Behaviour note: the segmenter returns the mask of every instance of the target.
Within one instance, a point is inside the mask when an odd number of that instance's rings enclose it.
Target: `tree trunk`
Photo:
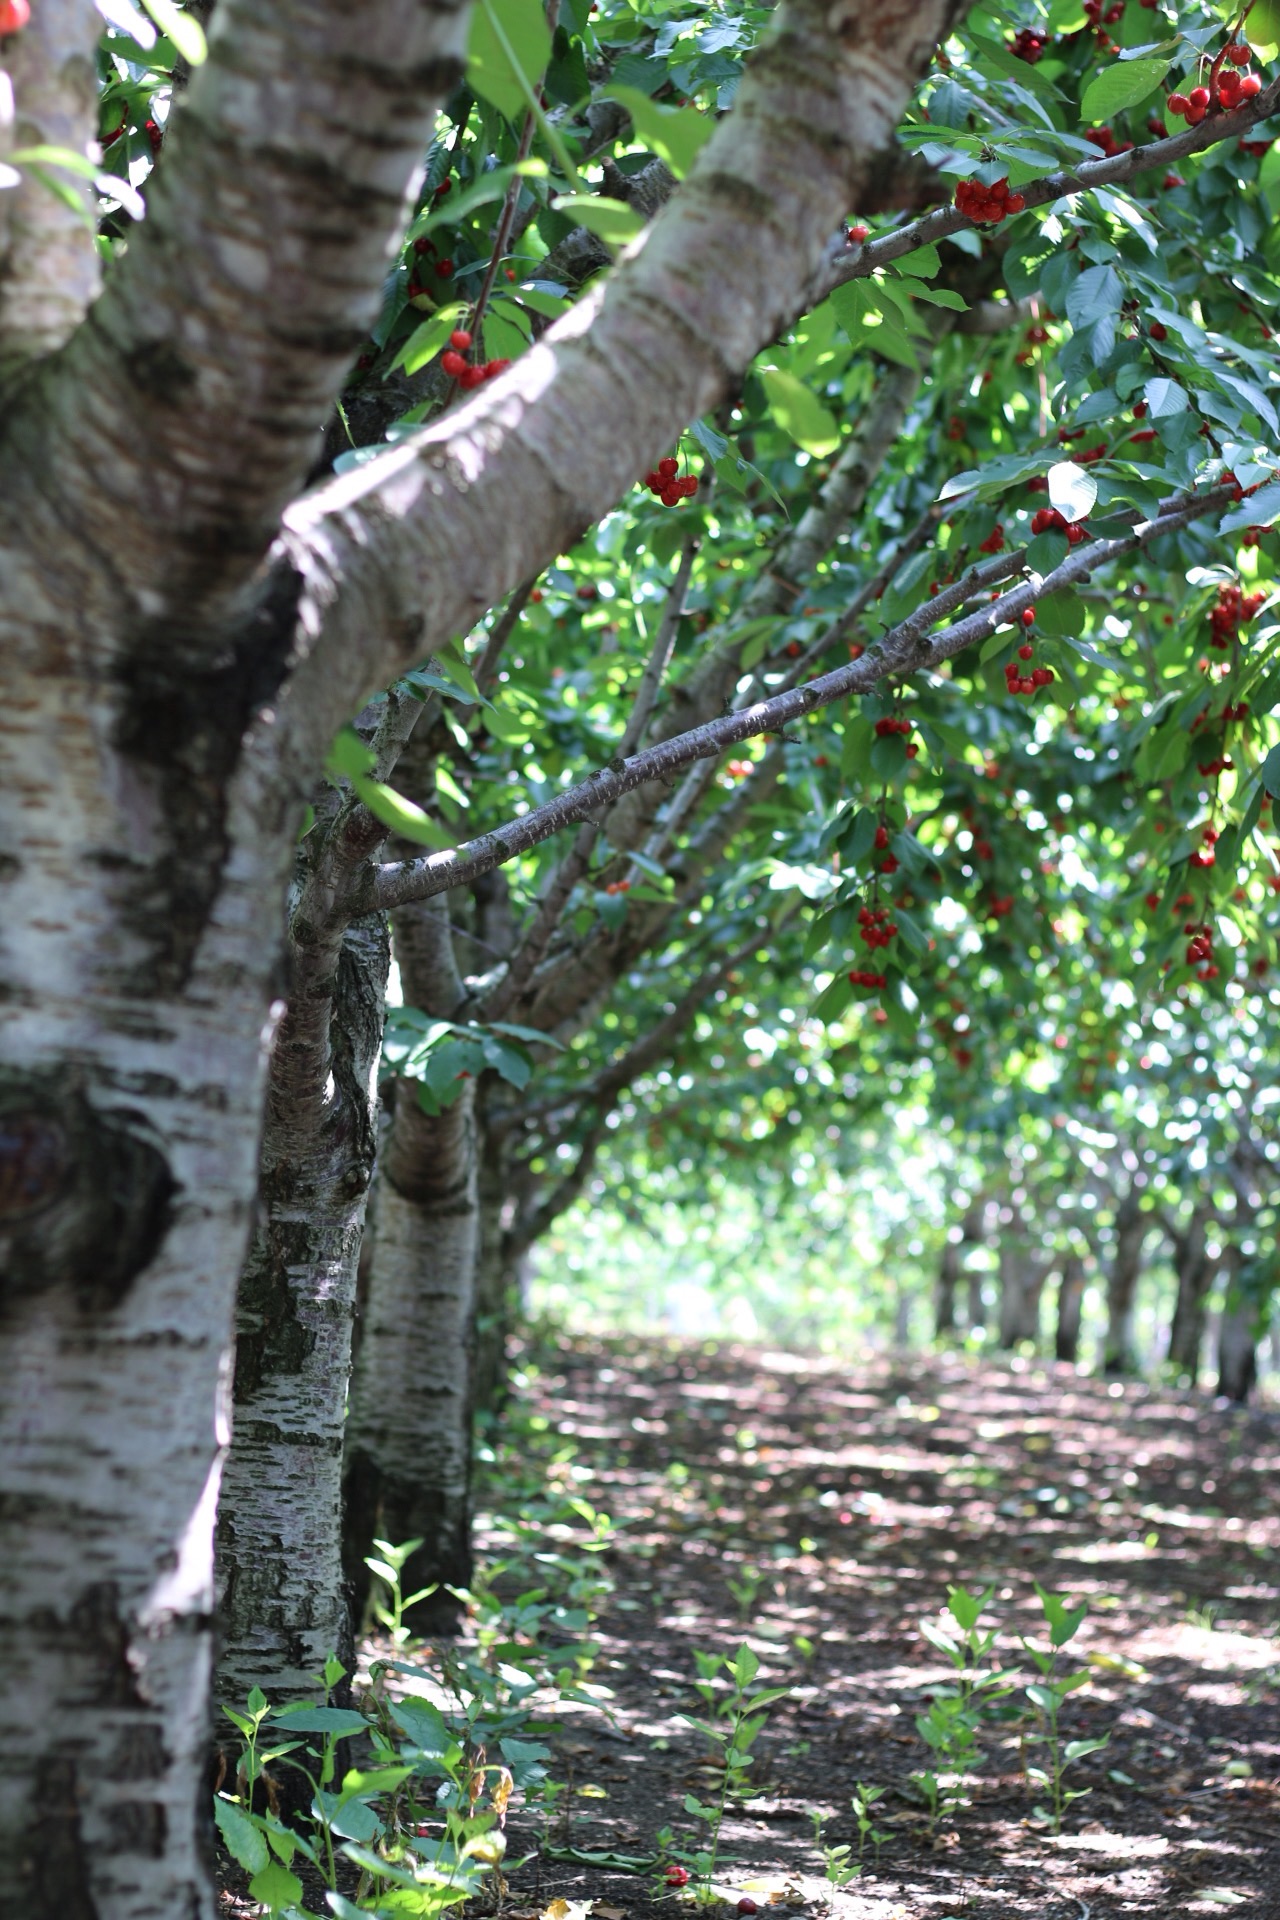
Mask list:
[[[368,1292],[352,1383],[345,1466],[344,1567],[359,1606],[367,1599],[370,1578],[363,1562],[375,1538],[423,1541],[406,1564],[402,1580],[409,1591],[434,1583],[465,1586],[470,1577],[471,1368],[479,1226],[476,1084],[467,1078],[456,1101],[434,1116],[423,1111],[414,1081],[396,1082],[392,1119],[381,1149],[377,1179],[376,1228],[369,1267]],[[454,963],[447,901],[441,898],[396,915],[395,939],[407,1003],[442,1017],[456,1015],[463,995]],[[415,1611],[414,1625],[449,1624],[457,1615],[453,1604],[437,1599]]]
[[[473,1404],[477,1415],[495,1415],[505,1399],[507,1384],[506,1341],[517,1310],[518,1278],[521,1256],[512,1232],[516,1203],[506,1153],[486,1135],[481,1151],[479,1174],[479,1216],[473,1376]]]
[[[346,1448],[344,1546],[345,1570],[359,1604],[367,1597],[370,1577],[362,1562],[377,1537],[397,1545],[416,1537],[424,1543],[407,1561],[403,1578],[408,1591],[437,1581],[465,1587],[470,1577],[470,1370],[478,1228],[473,1086],[469,1083],[455,1104],[433,1118],[416,1107],[414,1085],[402,1082],[379,1176],[377,1227],[370,1267],[368,1301],[353,1378]],[[417,1622],[451,1618],[453,1608],[438,1604],[417,1614]]]
[[[1177,1292],[1169,1339],[1168,1362],[1175,1374],[1187,1376],[1192,1387],[1198,1383],[1206,1320],[1206,1302],[1219,1262],[1207,1252],[1207,1231],[1212,1212],[1207,1204],[1198,1203],[1184,1232],[1174,1237],[1174,1263],[1177,1282]]]
[[[1062,1260],[1057,1298],[1055,1342],[1055,1357],[1060,1361],[1075,1363],[1078,1358],[1082,1309],[1085,1286],[1084,1261],[1078,1254],[1069,1254]]]
[[[999,1253],[1000,1306],[999,1311],[999,1343],[1002,1349],[1010,1350],[1028,1340],[1038,1347],[1040,1335],[1040,1303],[1048,1269],[1047,1261],[1029,1250],[1020,1240],[1007,1236],[1002,1239]]]
[[[1257,1351],[1258,1314],[1255,1302],[1242,1296],[1238,1290],[1238,1275],[1243,1263],[1238,1247],[1227,1248],[1223,1262],[1226,1286],[1224,1303],[1218,1331],[1217,1364],[1217,1391],[1220,1396],[1241,1404],[1247,1402],[1257,1381]]]
[[[252,827],[208,733],[153,742],[149,761],[120,748],[122,682],[103,666],[81,682],[22,671],[29,658],[17,644],[0,648],[7,683],[0,704],[0,789],[11,796],[4,836],[3,1066],[0,1070],[0,1464],[0,1638],[8,1684],[0,1690],[0,1908],[39,1920],[169,1920],[213,1911],[200,1781],[206,1777],[213,1604],[213,1524],[227,1424],[234,1281],[244,1262],[255,1191],[269,1020],[291,836],[258,816]],[[226,840],[202,846],[197,829],[205,807],[215,808]],[[72,646],[67,607],[47,620]],[[210,753],[203,786],[188,771],[201,751]]]
[[[935,1295],[935,1337],[940,1340],[950,1339],[956,1333],[956,1294],[961,1271],[961,1243],[948,1238],[944,1243],[939,1264]]]
[[[1115,1221],[1115,1245],[1107,1288],[1107,1327],[1104,1350],[1104,1373],[1109,1376],[1132,1376],[1138,1371],[1134,1342],[1134,1311],[1147,1225],[1136,1188],[1130,1187],[1117,1210]]]
[[[970,1270],[968,1277],[967,1292],[967,1319],[970,1332],[979,1328],[985,1329],[986,1321],[986,1312],[983,1294],[983,1274],[976,1270]]]
[[[342,1453],[357,1269],[375,1145],[376,1083],[389,952],[386,924],[380,917],[355,923],[342,944],[332,996],[335,1034],[327,1097],[320,1103],[289,1098],[290,1022],[286,1020],[273,1069],[262,1158],[261,1221],[241,1283],[238,1316],[233,1437],[219,1505],[217,1553],[222,1643],[215,1685],[215,1701],[240,1709],[255,1684],[277,1705],[313,1698],[327,1655],[336,1653],[350,1673],[354,1665],[352,1623],[340,1552]]]

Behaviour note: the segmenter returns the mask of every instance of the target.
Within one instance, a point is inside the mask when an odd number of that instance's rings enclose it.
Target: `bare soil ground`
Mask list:
[[[691,1831],[683,1799],[706,1788],[705,1743],[679,1716],[698,1711],[694,1654],[749,1642],[762,1660],[761,1682],[792,1686],[759,1743],[758,1797],[730,1813],[723,1878],[849,1920],[1069,1920],[1239,1912],[1242,1920],[1280,1916],[1280,1523],[1272,1492],[1280,1454],[1280,1421],[1274,1413],[1227,1408],[1197,1394],[1080,1379],[1067,1367],[916,1356],[835,1363],[736,1347],[568,1340],[540,1354],[521,1408],[574,1442],[573,1484],[624,1528],[608,1559],[616,1588],[602,1610],[597,1678],[612,1688],[616,1726],[575,1710],[558,1723],[556,1776],[569,1779],[572,1846],[644,1851],[664,1825]],[[1006,1665],[1019,1664],[1018,1634],[1038,1631],[1034,1582],[1089,1602],[1089,1616],[1067,1653],[1092,1676],[1064,1711],[1067,1738],[1111,1737],[1108,1749],[1080,1762],[1074,1783],[1092,1791],[1068,1810],[1060,1841],[1037,1819],[1014,1733],[994,1727],[967,1805],[933,1832],[912,1796],[908,1776],[928,1762],[914,1719],[948,1670],[918,1630],[956,1584],[995,1589]],[[508,1912],[539,1911],[555,1895],[638,1916],[660,1898],[647,1882],[535,1856],[511,1875]],[[824,1879],[809,1814],[823,1809],[831,1842],[857,1840],[848,1804],[857,1780],[885,1786],[880,1858],[838,1893]],[[727,1583],[759,1575],[755,1603],[740,1608]],[[511,1857],[530,1842],[514,1818]]]

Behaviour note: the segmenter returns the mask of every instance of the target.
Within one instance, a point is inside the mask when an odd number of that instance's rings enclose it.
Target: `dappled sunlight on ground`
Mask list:
[[[694,1654],[751,1642],[765,1684],[791,1686],[760,1740],[756,1799],[729,1811],[725,1877],[741,1888],[754,1876],[839,1920],[1010,1920],[1238,1912],[1247,1920],[1280,1914],[1280,1522],[1270,1496],[1280,1419],[1180,1392],[1081,1380],[1071,1368],[982,1365],[958,1357],[878,1359],[861,1366],[730,1347],[578,1341],[540,1355],[523,1401],[577,1448],[560,1471],[623,1529],[607,1560],[617,1588],[602,1610],[597,1678],[613,1690],[614,1727],[576,1706],[565,1712],[556,1769],[570,1783],[568,1836],[578,1849],[647,1849],[663,1825],[690,1831],[684,1795],[706,1790],[704,1741],[680,1716],[697,1710]],[[918,1630],[954,1583],[995,1588],[1002,1665],[1026,1667],[1017,1636],[1038,1634],[1035,1581],[1090,1602],[1090,1613],[1065,1658],[1092,1676],[1062,1712],[1066,1739],[1111,1737],[1067,1782],[1092,1791],[1069,1809],[1058,1841],[1036,1818],[1017,1729],[992,1726],[965,1806],[932,1831],[908,1780],[928,1759],[914,1721],[949,1670]],[[878,1823],[889,1835],[878,1862],[838,1893],[824,1880],[810,1813],[822,1809],[829,1843],[857,1840],[848,1801],[858,1779],[887,1787]],[[554,1893],[633,1913],[651,1905],[646,1882],[547,1860],[512,1875],[517,1910]]]

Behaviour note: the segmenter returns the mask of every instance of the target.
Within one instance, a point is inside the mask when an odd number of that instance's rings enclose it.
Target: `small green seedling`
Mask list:
[[[1045,1652],[1024,1639],[1023,1644],[1037,1669],[1038,1679],[1026,1686],[1026,1694],[1037,1714],[1039,1737],[1049,1753],[1046,1767],[1027,1767],[1028,1777],[1036,1786],[1050,1790],[1050,1808],[1036,1811],[1052,1822],[1055,1835],[1061,1833],[1062,1815],[1067,1805],[1086,1794],[1090,1789],[1065,1789],[1062,1778],[1067,1768],[1088,1754],[1104,1749],[1110,1736],[1062,1743],[1059,1724],[1062,1707],[1068,1696],[1089,1681],[1088,1669],[1061,1675],[1057,1671],[1060,1650],[1075,1636],[1088,1610],[1085,1602],[1071,1608],[1066,1596],[1051,1595],[1037,1584],[1035,1589],[1043,1611],[1050,1644]]]
[[[754,1760],[751,1749],[766,1724],[769,1709],[790,1691],[785,1687],[751,1690],[761,1662],[745,1643],[731,1656],[697,1654],[700,1677],[695,1687],[713,1718],[703,1719],[681,1716],[709,1740],[715,1752],[719,1778],[716,1798],[705,1802],[691,1793],[684,1801],[685,1811],[707,1826],[704,1844],[685,1858],[697,1877],[699,1895],[714,1899],[712,1891],[726,1806],[730,1799],[741,1801],[752,1797],[749,1772]],[[725,1691],[722,1670],[727,1672],[731,1685]]]

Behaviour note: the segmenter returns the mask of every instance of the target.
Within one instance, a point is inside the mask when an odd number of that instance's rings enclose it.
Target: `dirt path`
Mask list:
[[[663,1825],[691,1831],[684,1796],[706,1788],[703,1741],[677,1716],[697,1709],[695,1651],[731,1650],[745,1637],[762,1660],[761,1682],[792,1685],[759,1742],[758,1797],[727,1821],[725,1880],[791,1884],[812,1908],[829,1901],[834,1920],[1009,1920],[1237,1912],[1246,1920],[1280,1915],[1280,1527],[1270,1491],[1280,1458],[1280,1418],[1218,1407],[1198,1395],[1078,1380],[1070,1369],[932,1359],[839,1366],[737,1348],[568,1342],[540,1359],[522,1408],[576,1444],[565,1479],[625,1528],[608,1561],[617,1587],[602,1611],[599,1678],[614,1690],[617,1731],[571,1712],[557,1736],[557,1776],[571,1779],[572,1843],[583,1848],[647,1849]],[[1089,1602],[1090,1612],[1067,1655],[1093,1677],[1064,1707],[1065,1738],[1111,1737],[1108,1749],[1081,1761],[1073,1784],[1093,1790],[1067,1811],[1060,1843],[1035,1818],[1014,1732],[993,1727],[969,1804],[931,1833],[907,1782],[929,1759],[913,1723],[948,1670],[918,1630],[954,1584],[996,1588],[1004,1664],[1026,1666],[1016,1638],[1041,1624],[1033,1582]],[[839,1893],[827,1885],[809,1822],[813,1808],[828,1816],[828,1842],[856,1841],[849,1795],[859,1779],[886,1787],[881,1858]],[[644,1881],[546,1861],[512,1877],[517,1909],[560,1895],[640,1914],[652,1900]],[[728,1584],[759,1587],[740,1607]]]

